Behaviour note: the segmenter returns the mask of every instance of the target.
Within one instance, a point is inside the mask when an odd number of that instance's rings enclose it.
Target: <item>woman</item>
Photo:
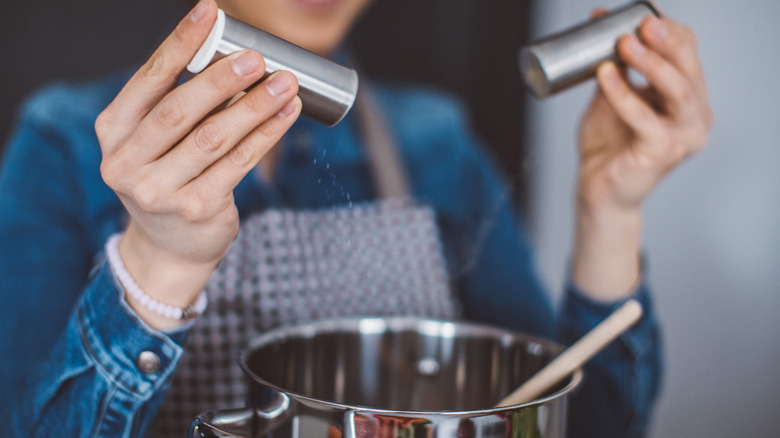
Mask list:
[[[533,269],[527,239],[515,221],[496,173],[466,128],[464,117],[449,98],[421,90],[361,82],[369,94],[339,126],[328,130],[301,118],[296,78],[288,72],[277,72],[242,96],[240,92],[262,77],[265,63],[260,53],[245,51],[226,57],[184,84],[178,78],[214,24],[218,5],[230,14],[324,56],[342,56],[336,49],[369,0],[201,0],[133,77],[116,77],[94,84],[49,89],[31,100],[10,147],[0,183],[0,288],[3,298],[3,383],[14,387],[13,423],[18,435],[121,436],[181,434],[196,411],[239,403],[242,389],[234,370],[235,353],[248,337],[274,326],[349,314],[418,314],[446,318],[466,318],[571,342],[592,327],[628,296],[640,299],[646,310],[642,322],[588,365],[588,378],[571,406],[571,436],[641,436],[659,384],[660,354],[657,330],[640,263],[641,203],[668,171],[704,146],[711,121],[702,71],[691,32],[668,18],[645,20],[639,35],[622,37],[618,49],[625,62],[648,79],[649,90],[634,90],[613,63],[598,69],[599,89],[581,123],[575,243],[566,300],[557,322]],[[326,236],[358,217],[380,225],[390,211],[404,223],[379,244],[361,246],[379,266],[350,266],[355,241],[340,247]],[[370,122],[383,117],[404,177],[382,184],[386,163],[373,163]],[[309,234],[282,249],[297,254],[298,270],[277,252],[278,236],[302,231]],[[351,204],[358,207],[333,217],[327,215]],[[395,284],[400,272],[415,285]],[[393,227],[367,225],[376,234]],[[324,256],[312,241],[339,257]],[[406,236],[407,229],[428,231]]]

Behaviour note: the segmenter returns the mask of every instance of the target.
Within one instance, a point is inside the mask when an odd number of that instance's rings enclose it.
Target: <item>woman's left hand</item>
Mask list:
[[[647,80],[647,86],[635,87],[627,80],[625,72],[620,70],[612,63],[603,64],[598,71],[599,89],[582,121],[579,138],[580,151],[579,198],[588,208],[637,209],[664,175],[688,157],[704,148],[713,119],[709,104],[702,66],[699,58],[695,36],[691,30],[667,18],[651,17],[644,21],[639,32],[641,39],[634,35],[625,35],[618,43],[618,54],[627,66],[639,73]]]
[[[582,120],[579,136],[580,160],[578,178],[576,232],[573,259],[573,279],[580,288],[600,299],[619,299],[635,287],[640,274],[639,259],[642,202],[667,173],[687,158],[703,149],[713,122],[701,63],[694,34],[691,30],[667,18],[650,17],[641,24],[639,35],[626,35],[618,42],[618,54],[627,66],[644,77],[647,84],[641,87],[633,85],[627,78],[626,71],[609,62],[599,67],[597,74],[599,88]]]

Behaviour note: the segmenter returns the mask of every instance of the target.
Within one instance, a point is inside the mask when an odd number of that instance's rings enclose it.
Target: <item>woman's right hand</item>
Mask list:
[[[114,100],[97,118],[95,126],[103,157],[101,172],[106,183],[116,192],[130,215],[130,222],[119,244],[119,251],[127,269],[145,293],[166,304],[183,307],[192,303],[203,288],[238,232],[239,219],[232,192],[241,180],[279,140],[297,118],[301,108],[296,79],[289,71],[275,73],[226,108],[223,103],[263,77],[265,68],[262,56],[254,51],[239,52],[220,60],[186,83],[177,86],[180,75],[208,35],[217,15],[215,0],[201,0],[126,85]],[[128,297],[130,304],[148,324],[161,329],[176,326],[180,321],[167,320],[135,303]]]

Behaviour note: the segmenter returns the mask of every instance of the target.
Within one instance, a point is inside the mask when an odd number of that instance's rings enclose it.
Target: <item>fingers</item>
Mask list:
[[[678,71],[688,81],[688,85],[693,91],[691,97],[700,104],[697,109],[702,115],[707,128],[712,126],[712,114],[709,106],[706,83],[703,68],[698,51],[695,34],[688,28],[667,18],[660,18],[651,17],[644,22],[640,29],[640,35],[644,43],[651,51],[656,53]]]
[[[240,142],[248,135],[260,128],[259,134],[268,134],[260,140],[269,148],[278,141],[284,131],[268,128],[281,126],[276,115],[286,107],[298,92],[298,85],[295,76],[291,72],[283,71],[274,74],[251,90],[232,105],[208,118],[198,126],[178,145],[153,165],[170,170],[166,182],[171,190],[177,190],[199,175],[223,156],[238,153],[239,156],[255,156],[245,152]]]
[[[632,132],[636,139],[633,144],[648,155],[670,167],[704,147],[712,121],[712,113],[708,103],[706,87],[693,33],[688,29],[666,18],[661,19],[652,17],[645,20],[640,28],[639,36],[627,35],[621,38],[617,47],[620,57],[628,67],[638,72],[645,77],[650,88],[646,90],[637,90],[619,75],[614,65],[606,64],[600,67],[597,74],[603,95],[618,117]]]
[[[294,96],[283,108],[249,133],[234,147],[210,166],[197,177],[188,184],[181,188],[177,194],[183,202],[181,208],[191,220],[196,220],[201,215],[208,216],[212,209],[219,209],[219,201],[228,198],[233,189],[259,162],[266,153],[278,142],[280,137],[287,131],[300,114],[302,104],[299,97]]]
[[[96,126],[99,136],[115,141],[103,141],[114,145],[132,131],[139,122],[175,85],[180,75],[193,56],[206,39],[216,19],[217,13],[217,6],[214,0],[201,0],[183,19],[150,58],[134,75],[98,119]]]
[[[667,18],[650,17],[643,22],[639,32],[641,40],[633,35],[624,36],[618,43],[618,52],[627,65],[644,76],[654,91],[655,102],[648,103],[657,110],[657,114],[668,122],[676,137],[692,151],[697,151],[703,147],[713,122],[712,112],[708,101],[706,84],[694,34],[691,30]]]
[[[639,34],[648,47],[657,53],[685,75],[691,81],[695,84],[699,84],[704,90],[704,75],[698,52],[695,34],[688,28],[667,18],[660,19],[655,17],[651,17],[644,21],[640,29]]]
[[[698,110],[696,91],[691,81],[681,72],[659,54],[649,49],[634,35],[627,35],[618,42],[618,49],[623,60],[634,69],[645,77],[650,85],[662,95],[663,110],[667,112],[671,117],[682,120],[694,118]]]
[[[128,146],[124,152],[133,155],[132,161],[139,165],[148,164],[158,159],[190,132],[196,124],[222,103],[246,88],[261,78],[265,70],[265,64],[260,54],[253,51],[244,51],[230,56],[219,61],[194,78],[176,88],[167,95],[144,117],[126,142]],[[196,130],[204,141],[210,141],[208,137],[203,138],[204,129]]]
[[[597,71],[597,78],[602,92],[607,102],[614,110],[617,117],[624,123],[640,138],[650,140],[663,129],[663,122],[651,106],[631,87],[626,78],[621,75],[614,63],[608,62],[601,65]]]
[[[590,19],[595,19],[603,16],[609,13],[609,10],[603,7],[599,7],[594,9],[593,9],[590,14]]]

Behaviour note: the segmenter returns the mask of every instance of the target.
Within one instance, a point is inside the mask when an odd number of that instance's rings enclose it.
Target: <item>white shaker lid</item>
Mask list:
[[[218,9],[218,15],[213,27],[205,42],[200,48],[187,66],[187,70],[195,75],[207,67],[215,55],[223,34],[225,26],[225,14],[223,10]]]

